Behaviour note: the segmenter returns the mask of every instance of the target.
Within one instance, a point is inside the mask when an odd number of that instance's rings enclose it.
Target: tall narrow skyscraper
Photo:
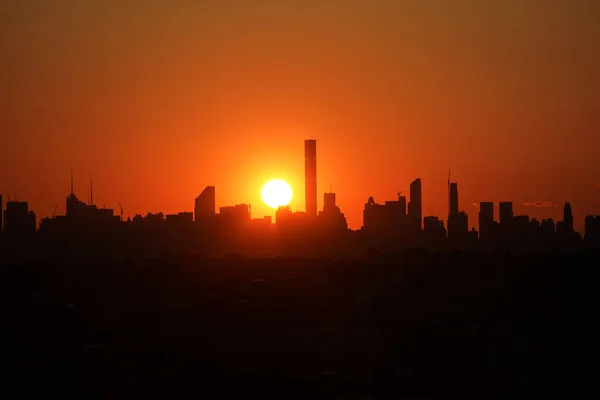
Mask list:
[[[317,217],[317,176],[316,153],[316,140],[305,140],[305,207],[307,215],[313,217]]]
[[[572,209],[570,203],[566,202],[564,208],[563,216],[564,226],[565,232],[568,234],[572,234],[574,231],[574,225],[573,220]]]
[[[449,215],[458,215],[459,211],[458,187],[458,186],[456,182],[452,182],[451,184],[450,182],[450,192],[449,205],[450,203]]]
[[[409,222],[411,229],[416,230],[420,230],[422,226],[422,190],[421,179],[417,177],[410,185],[410,200],[408,206],[408,216]]]

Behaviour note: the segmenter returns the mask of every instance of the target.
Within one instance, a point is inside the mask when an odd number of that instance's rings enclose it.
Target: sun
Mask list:
[[[261,193],[262,199],[266,205],[272,208],[277,208],[281,206],[285,206],[289,204],[292,198],[292,189],[290,185],[284,181],[279,179],[268,181],[263,187]]]

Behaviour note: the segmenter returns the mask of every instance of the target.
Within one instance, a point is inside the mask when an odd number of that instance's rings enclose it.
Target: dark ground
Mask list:
[[[180,258],[113,265],[97,265],[93,261],[80,265],[36,265],[0,268],[1,277],[4,375],[3,398],[168,398],[175,399],[254,398],[304,399],[315,398],[475,399],[594,398],[599,397],[598,356],[599,253],[525,256],[461,254],[445,255],[411,252],[394,257],[345,260],[306,259],[210,260]]]

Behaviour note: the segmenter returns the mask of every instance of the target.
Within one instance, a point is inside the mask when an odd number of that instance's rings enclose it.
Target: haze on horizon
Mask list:
[[[293,209],[304,209],[303,139],[317,139],[319,204],[322,208],[322,195],[331,185],[352,229],[361,226],[363,205],[371,195],[379,202],[392,199],[416,177],[423,179],[423,213],[447,217],[446,181],[449,167],[459,185],[461,209],[467,211],[471,227],[477,223],[475,203],[482,201],[514,201],[516,213],[560,219],[565,200],[573,205],[576,229],[581,229],[584,213],[600,214],[600,23],[600,4],[594,0],[523,0],[291,1],[156,1],[4,0],[0,5],[0,128],[3,152],[0,158],[0,190],[28,201],[39,217],[49,216],[57,203],[59,213],[64,212],[64,199],[69,191],[69,170],[75,170],[76,194],[85,201],[89,178],[93,175],[95,203],[117,209],[122,202],[126,216],[152,211],[175,212],[193,209],[193,200],[207,184],[217,186],[217,206],[249,202],[255,217],[273,213],[260,199],[261,186],[270,179],[283,179],[294,187]]]

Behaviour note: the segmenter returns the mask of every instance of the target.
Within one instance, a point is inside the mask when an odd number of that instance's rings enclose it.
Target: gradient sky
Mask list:
[[[560,218],[564,201],[572,201],[577,228],[581,229],[584,213],[600,213],[600,3],[596,0],[391,0],[387,1],[145,0],[3,0],[0,4],[0,189],[28,201],[39,217],[49,216],[57,203],[59,213],[64,213],[71,167],[75,172],[76,194],[86,201],[89,179],[93,175],[95,203],[117,209],[120,201],[129,217],[136,213],[192,211],[194,199],[207,184],[217,186],[217,206],[249,202],[255,217],[272,212],[260,201],[260,186],[270,178],[286,179],[294,188],[293,208],[304,210],[303,139],[317,138],[319,206],[331,183],[352,229],[362,224],[362,208],[370,195],[380,202],[391,200],[417,176],[423,179],[424,214],[447,215],[446,182],[449,168],[459,185],[461,209],[468,211],[470,226],[477,226],[476,202],[513,200],[516,214]]]

